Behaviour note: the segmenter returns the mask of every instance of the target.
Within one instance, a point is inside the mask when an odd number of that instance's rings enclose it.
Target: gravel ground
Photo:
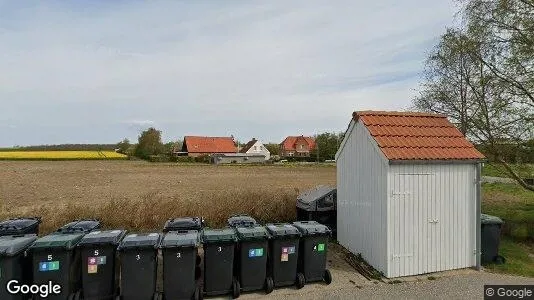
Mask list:
[[[450,275],[431,280],[412,281],[394,284],[380,283],[368,283],[361,285],[352,284],[334,285],[335,281],[329,286],[320,283],[310,284],[299,290],[289,288],[276,290],[268,296],[261,294],[244,294],[238,299],[393,299],[483,299],[483,285],[488,284],[534,284],[534,278],[517,277],[483,272],[473,272],[472,274]]]

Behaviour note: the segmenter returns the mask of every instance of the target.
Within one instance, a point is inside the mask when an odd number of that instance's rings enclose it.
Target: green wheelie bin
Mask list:
[[[267,294],[271,293],[274,288],[274,284],[272,278],[267,275],[268,249],[270,235],[265,227],[257,225],[248,227],[237,227],[236,230],[238,238],[237,256],[236,263],[237,268],[236,273],[238,276],[241,290],[246,292],[264,289]]]
[[[37,239],[37,235],[33,234],[25,234],[27,235],[0,236],[0,299],[11,300],[22,300],[28,298],[21,294],[14,295],[8,292],[16,290],[10,286],[14,284],[12,282],[8,288],[8,283],[15,280],[17,286],[31,284],[32,282],[32,270],[31,257],[27,253],[27,248]]]
[[[327,250],[329,238],[331,234],[331,230],[326,226],[315,221],[300,221],[292,223],[302,234],[299,250],[299,269],[304,275],[306,283],[311,282],[323,281],[330,285],[332,279],[330,271],[326,268],[327,256]]]
[[[298,271],[299,245],[301,234],[298,229],[290,224],[282,223],[265,225],[271,236],[269,248],[268,274],[273,278],[274,287],[281,287],[295,285],[300,289],[305,285],[305,279],[303,274]]]

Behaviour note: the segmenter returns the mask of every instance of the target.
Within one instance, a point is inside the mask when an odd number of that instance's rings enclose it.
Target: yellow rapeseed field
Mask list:
[[[0,151],[0,160],[69,160],[82,160],[105,159],[126,159],[128,156],[112,151],[4,151],[6,152]]]

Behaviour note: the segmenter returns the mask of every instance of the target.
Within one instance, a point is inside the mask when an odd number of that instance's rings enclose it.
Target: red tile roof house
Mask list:
[[[315,141],[312,137],[307,137],[300,135],[302,136],[287,136],[284,140],[280,145],[280,156],[285,157],[309,157],[311,152],[315,147]]]
[[[336,155],[337,183],[337,238],[340,244],[353,253],[360,253],[365,260],[389,278],[429,273],[454,269],[474,267],[478,269],[484,256],[481,252],[480,221],[480,193],[481,167],[484,157],[445,116],[425,113],[399,112],[360,111],[353,114],[347,131]]]
[[[206,155],[226,153],[237,153],[237,147],[232,137],[216,137],[194,136],[185,136],[181,152],[187,152],[187,156],[196,157]]]

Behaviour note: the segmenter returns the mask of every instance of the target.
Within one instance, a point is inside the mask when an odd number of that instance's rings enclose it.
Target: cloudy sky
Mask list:
[[[352,110],[400,110],[408,107],[417,87],[424,59],[446,27],[454,23],[456,8],[452,0],[409,0],[269,1],[28,1],[0,0],[0,146],[66,143],[101,143],[116,142],[125,137],[135,139],[142,128],[153,126],[163,131],[165,140],[174,140],[186,135],[233,135],[243,141],[254,137],[279,143],[285,135],[310,134],[325,131],[340,131],[346,129]]]

